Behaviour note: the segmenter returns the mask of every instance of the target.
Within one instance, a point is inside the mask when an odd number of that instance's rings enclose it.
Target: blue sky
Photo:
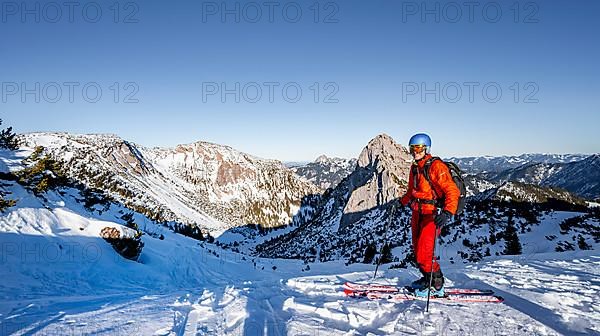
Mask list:
[[[590,153],[599,151],[600,38],[599,1],[480,1],[471,13],[467,2],[355,1],[273,1],[272,13],[266,2],[256,2],[258,9],[247,2],[195,1],[124,1],[119,3],[81,1],[72,10],[45,6],[47,2],[3,3],[0,13],[3,42],[0,46],[0,75],[2,86],[0,117],[19,132],[42,131],[64,131],[82,133],[112,133],[145,146],[168,146],[202,140],[225,144],[257,156],[287,160],[311,160],[322,154],[346,157],[356,156],[371,138],[385,132],[404,144],[414,132],[427,132],[433,137],[433,153],[448,156],[519,154],[525,152]],[[231,90],[222,98],[222,89]]]

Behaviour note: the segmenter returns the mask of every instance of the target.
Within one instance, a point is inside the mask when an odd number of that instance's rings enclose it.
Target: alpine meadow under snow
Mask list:
[[[0,335],[448,335],[600,335],[600,213],[596,156],[564,156],[524,155],[515,160],[484,158],[454,159],[468,168],[469,197],[465,212],[442,231],[439,250],[448,288],[490,289],[505,299],[503,303],[432,301],[429,313],[424,313],[425,300],[374,300],[345,297],[342,286],[346,281],[404,286],[420,276],[411,253],[408,209],[393,211],[396,198],[405,191],[411,160],[407,150],[387,135],[379,135],[367,144],[357,159],[321,159],[301,167],[286,168],[280,161],[261,159],[221,145],[199,142],[170,149],[141,147],[115,136],[54,133],[21,134],[19,149],[0,149]],[[374,266],[380,258],[384,261],[373,281]]]

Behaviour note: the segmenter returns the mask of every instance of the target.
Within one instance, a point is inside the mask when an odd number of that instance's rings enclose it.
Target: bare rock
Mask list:
[[[106,227],[102,229],[100,233],[101,237],[105,239],[120,239],[121,237],[120,231],[113,227]]]
[[[366,212],[384,205],[389,204],[405,192],[412,159],[407,149],[396,143],[389,135],[381,134],[371,140],[359,155],[357,168],[350,178],[350,195],[343,211],[343,215],[340,224],[340,228],[353,223]]]

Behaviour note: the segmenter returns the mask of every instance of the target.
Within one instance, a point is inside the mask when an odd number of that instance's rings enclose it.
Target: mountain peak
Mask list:
[[[400,159],[404,161],[410,161],[411,159],[406,149],[394,141],[392,137],[386,134],[381,134],[373,138],[362,151],[358,159],[358,165],[361,167],[373,167],[379,164],[379,162]]]
[[[315,161],[315,163],[325,163],[329,161],[329,158],[325,155],[320,155]]]
[[[394,139],[392,137],[385,133],[381,133],[370,140],[367,146],[367,147],[381,145],[379,144],[390,143],[395,143]]]

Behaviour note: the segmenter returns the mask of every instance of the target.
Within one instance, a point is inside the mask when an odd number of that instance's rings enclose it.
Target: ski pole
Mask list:
[[[430,277],[428,291],[426,307],[426,312],[428,312],[429,305],[430,299],[431,289],[433,282],[433,272],[434,264],[436,260],[437,259],[435,255],[438,236],[438,229],[436,225],[435,231],[434,242],[432,254],[432,261],[430,273]]]
[[[396,204],[393,204],[390,213],[390,218],[385,222],[384,231],[384,244],[383,244],[380,252],[380,256],[377,262],[376,269],[375,268],[373,279],[375,279],[381,262],[383,251],[387,242],[387,236],[389,223],[393,220],[396,210]]]

